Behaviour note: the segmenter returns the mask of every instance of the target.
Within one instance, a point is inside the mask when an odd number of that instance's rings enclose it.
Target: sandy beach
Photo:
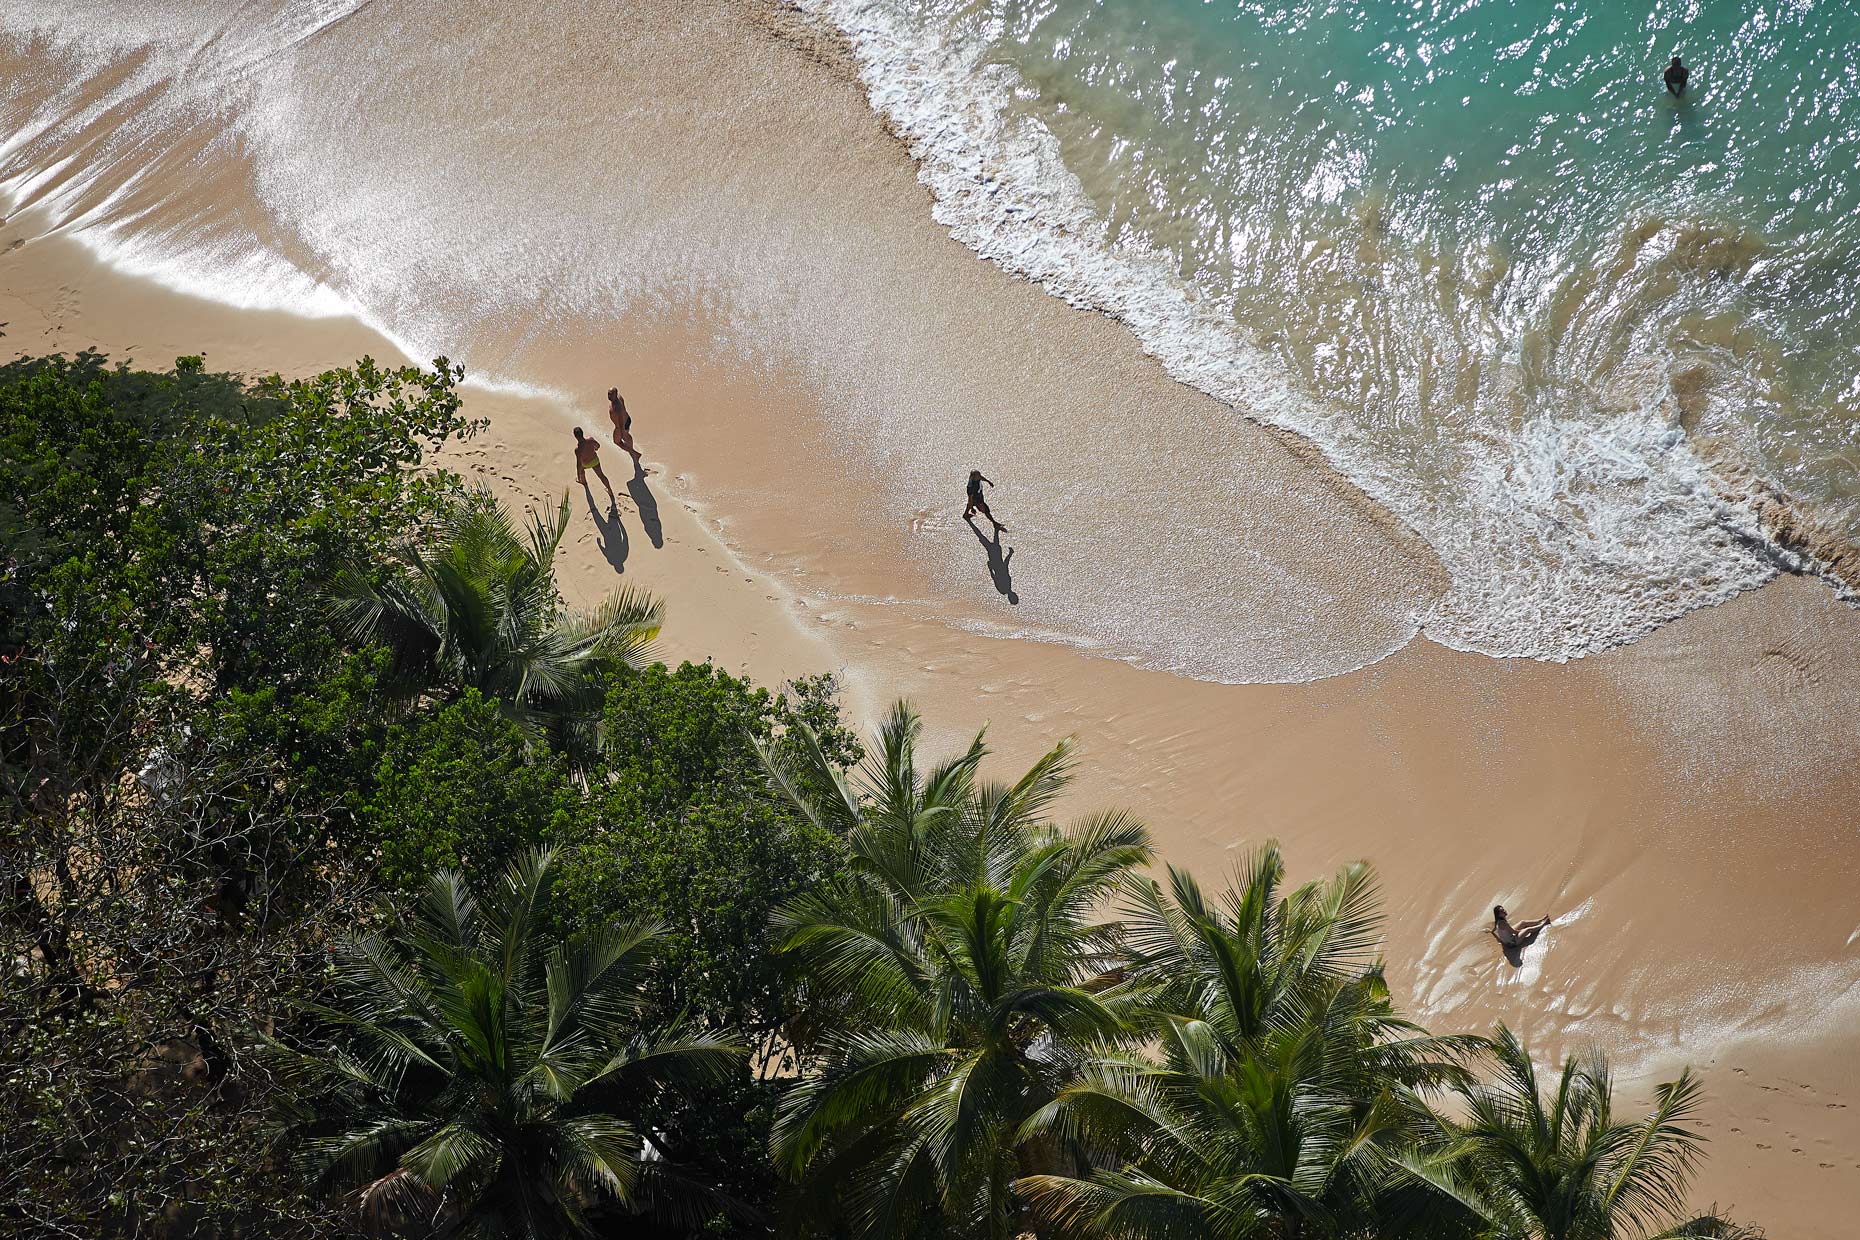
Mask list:
[[[922,708],[940,745],[986,724],[1003,772],[1072,734],[1083,761],[1070,809],[1125,805],[1150,823],[1164,858],[1213,882],[1247,845],[1275,837],[1304,878],[1362,857],[1378,865],[1386,895],[1391,985],[1405,1010],[1438,1031],[1482,1030],[1506,1020],[1546,1055],[1593,1045],[1613,1053],[1633,1103],[1682,1061],[1704,1073],[1710,1150],[1693,1196],[1785,1238],[1845,1237],[1860,1206],[1860,902],[1860,726],[1860,614],[1813,577],[1786,576],[1622,647],[1568,663],[1499,659],[1447,649],[1416,633],[1412,615],[1445,586],[1428,548],[1294,438],[1230,417],[1218,402],[1173,382],[1116,321],[1073,308],[975,256],[941,230],[906,155],[871,112],[833,44],[787,13],[726,4],[643,25],[635,87],[664,106],[644,111],[633,149],[677,142],[692,181],[713,177],[739,219],[762,213],[745,264],[792,246],[776,300],[765,267],[657,289],[627,318],[475,327],[471,347],[550,394],[468,387],[466,409],[492,425],[444,464],[486,481],[516,505],[572,502],[565,583],[572,602],[590,602],[621,582],[653,589],[669,608],[662,657],[711,660],[767,684],[831,670],[861,721],[901,696]],[[357,319],[235,308],[110,267],[80,237],[31,209],[0,224],[0,355],[95,350],[147,368],[203,352],[211,369],[304,374],[369,355],[399,360],[396,341]],[[1171,674],[1170,635],[1146,637],[1144,658],[1106,657],[1127,644],[1053,640],[1044,605],[1089,587],[1095,548],[1066,537],[1068,508],[1110,504],[1129,539],[1153,539],[1186,607],[1249,608],[1235,593],[1272,583],[1298,607],[1259,608],[1261,650],[1297,639],[1310,679],[1228,685]],[[905,440],[888,464],[910,479],[942,458],[986,460],[1016,555],[1003,567],[960,519],[960,468],[940,501],[904,527],[883,518],[873,454]],[[579,422],[609,440],[601,391],[620,382],[651,473],[629,485],[622,452],[603,453],[619,515],[575,486],[568,429]],[[1055,438],[1100,441],[1095,470],[1024,511],[1007,480]],[[1520,971],[1507,968],[1485,931],[1493,904],[1558,919]],[[1228,487],[1231,524],[1216,536],[1184,527],[1168,496],[1180,485]],[[880,324],[859,356],[832,356],[819,345],[851,317]],[[1212,471],[1169,446],[1201,423]],[[1106,433],[1105,392],[1116,393],[1116,433]]]

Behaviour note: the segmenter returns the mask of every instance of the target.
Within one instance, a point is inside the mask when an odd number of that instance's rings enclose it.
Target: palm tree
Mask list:
[[[418,677],[423,688],[443,683],[456,691],[476,689],[530,729],[587,720],[599,707],[602,695],[597,672],[616,663],[636,664],[646,659],[663,623],[663,605],[646,592],[629,587],[611,594],[591,612],[565,611],[557,590],[553,563],[571,513],[566,492],[553,522],[530,512],[527,536],[520,535],[508,510],[483,488],[444,518],[430,551],[410,542],[396,549],[394,571],[379,581],[357,570],[346,571],[336,581],[336,608],[359,640],[381,640],[393,650],[403,670]]]
[[[1507,1240],[1602,1240],[1668,1228],[1667,1235],[1738,1235],[1739,1228],[1707,1215],[1681,1224],[1685,1193],[1705,1138],[1689,1127],[1703,1094],[1688,1068],[1673,1081],[1657,1086],[1653,1112],[1634,1120],[1616,1120],[1612,1106],[1612,1077],[1601,1056],[1566,1057],[1552,1093],[1543,1093],[1529,1052],[1510,1029],[1500,1024],[1487,1046],[1497,1069],[1496,1081],[1463,1087],[1465,1120],[1443,1126],[1452,1145],[1414,1169],[1458,1196],[1486,1219],[1490,1235]]]
[[[1163,1013],[1154,1039],[1160,1054],[1126,1053],[1100,1058],[1028,1122],[1026,1132],[1055,1132],[1100,1149],[1100,1167],[1088,1175],[1029,1176],[1019,1183],[1039,1216],[1064,1233],[1129,1238],[1271,1238],[1469,1234],[1471,1214],[1403,1169],[1394,1159],[1435,1128],[1422,1093],[1463,1078],[1459,1062],[1477,1040],[1434,1038],[1395,1015],[1377,956],[1381,923],[1373,874],[1365,865],[1348,866],[1328,884],[1311,883],[1280,897],[1285,865],[1270,844],[1246,861],[1220,905],[1210,904],[1189,874],[1171,867],[1169,898],[1152,879],[1134,884],[1127,926],[1134,957],[1130,974]]]
[[[934,1233],[997,1238],[1019,1230],[1012,1180],[1067,1154],[1045,1138],[1021,1138],[1020,1129],[1103,1040],[1119,1037],[1134,995],[1115,984],[1116,929],[1093,919],[1123,876],[1151,854],[1145,829],[1122,814],[1103,814],[1061,830],[1044,813],[1069,776],[1069,744],[1059,744],[1011,786],[979,784],[975,772],[987,751],[980,735],[958,758],[921,773],[915,761],[921,721],[902,704],[884,722],[856,790],[808,739],[807,758],[788,768],[765,754],[776,780],[817,824],[845,834],[852,860],[850,876],[792,903],[777,916],[785,951],[799,966],[815,1010],[814,1028],[797,1028],[797,1037],[815,1070],[784,1096],[771,1141],[778,1168],[802,1184],[799,1215],[877,1237]],[[831,790],[817,799],[799,790],[806,787]]]
[[[378,1232],[486,1237],[558,1237],[586,1232],[603,1208],[689,1217],[704,1197],[655,1154],[642,1118],[665,1092],[684,1082],[720,1078],[744,1053],[724,1035],[640,1027],[641,991],[660,929],[651,923],[596,927],[552,943],[536,932],[545,919],[552,853],[534,850],[515,861],[482,899],[474,899],[457,873],[435,875],[402,934],[350,940],[339,948],[331,1002],[305,1013],[330,1035],[296,1050],[274,1047],[302,1108],[293,1127],[305,1167],[318,1187],[356,1187],[362,1219]]]

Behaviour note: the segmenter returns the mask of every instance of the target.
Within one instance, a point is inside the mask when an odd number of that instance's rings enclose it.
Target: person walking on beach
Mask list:
[[[1664,82],[1667,90],[1676,98],[1684,96],[1689,78],[1689,70],[1683,65],[1679,56],[1675,55],[1664,71]]]
[[[978,511],[989,520],[997,534],[1006,531],[1006,527],[993,517],[992,513],[984,498],[983,485],[995,485],[977,469],[972,469],[967,482],[967,504],[964,514],[964,521],[971,520],[974,514]]]
[[[1547,915],[1539,919],[1513,925],[1509,920],[1506,910],[1501,904],[1493,908],[1494,924],[1488,931],[1499,943],[1507,961],[1515,967],[1522,966],[1522,951],[1534,943],[1553,919]]]
[[[577,482],[586,487],[585,472],[591,468],[607,490],[611,504],[617,505],[617,497],[598,460],[598,440],[584,434],[583,429],[577,426],[574,430],[576,445],[574,452],[577,468]]]
[[[624,401],[616,388],[609,388],[607,394],[610,402],[609,415],[614,427],[615,442],[632,457],[637,472],[643,473],[648,472],[643,467],[640,454],[636,449],[630,430],[631,418]]]

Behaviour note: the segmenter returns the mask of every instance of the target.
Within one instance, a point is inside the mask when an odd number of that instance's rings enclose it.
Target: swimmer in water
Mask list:
[[[1679,56],[1675,55],[1664,71],[1664,82],[1667,90],[1676,98],[1684,96],[1689,78],[1689,70],[1683,65]]]

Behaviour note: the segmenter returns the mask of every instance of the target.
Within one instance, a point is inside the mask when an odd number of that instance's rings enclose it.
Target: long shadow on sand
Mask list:
[[[644,532],[654,548],[662,548],[664,544],[663,532],[656,500],[647,483],[644,472],[636,463],[634,474],[626,483],[627,490],[639,512]]]
[[[1010,545],[1003,554],[999,529],[995,530],[992,538],[983,535],[973,519],[964,518],[986,553],[988,569],[995,589],[1012,605],[1017,605],[1020,600],[1014,588],[1010,565],[1015,548]]]
[[[630,540],[622,522],[617,506],[610,506],[604,513],[598,506],[591,488],[583,485],[589,509],[597,530],[597,546],[616,573],[624,573],[626,561],[630,551]]]

